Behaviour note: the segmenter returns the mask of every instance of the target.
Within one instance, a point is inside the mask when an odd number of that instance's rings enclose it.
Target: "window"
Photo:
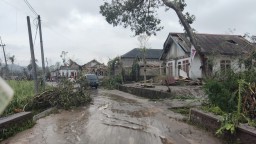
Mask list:
[[[220,68],[222,72],[226,72],[226,71],[231,69],[231,61],[229,60],[221,60],[220,63]]]
[[[189,60],[184,60],[182,63],[182,70],[186,72],[188,75],[189,71]]]
[[[168,63],[168,72],[169,76],[173,76],[173,63]]]

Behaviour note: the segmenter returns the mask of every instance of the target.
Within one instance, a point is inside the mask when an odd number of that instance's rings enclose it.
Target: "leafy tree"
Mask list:
[[[15,60],[15,55],[11,56],[10,55],[9,59],[11,62],[13,64]]]
[[[15,60],[15,55],[11,56],[8,57],[8,58],[11,62],[12,64],[12,66]],[[11,66],[11,74],[13,77],[13,71]]]
[[[168,10],[169,8],[175,11],[180,21],[183,26],[186,33],[190,39],[191,42],[197,51],[201,58],[201,62],[203,65],[202,69],[205,74],[205,67],[204,56],[201,52],[201,48],[197,44],[194,32],[194,29],[190,25],[195,20],[195,16],[187,12],[184,12],[184,9],[187,5],[185,0],[112,0],[110,1],[104,0],[104,4],[100,6],[100,12],[106,19],[106,21],[114,26],[122,25],[125,28],[130,27],[131,31],[135,31],[135,35],[140,35],[141,33],[145,33],[148,35],[156,35],[156,32],[164,28],[160,26],[161,20],[158,18],[157,11],[160,7],[164,7]]]

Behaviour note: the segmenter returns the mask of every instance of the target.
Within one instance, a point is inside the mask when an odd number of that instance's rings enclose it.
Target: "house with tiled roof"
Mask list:
[[[138,48],[135,48],[124,54],[120,57],[122,64],[123,67],[125,71],[125,75],[130,75],[131,71],[132,71],[132,67],[135,61],[136,60],[137,60],[140,68],[139,70],[139,74],[141,77],[144,73],[143,66],[144,68],[143,57],[144,53],[142,49]],[[162,50],[160,49],[146,49],[145,51],[146,69],[146,75],[149,76],[153,76],[160,75],[160,72],[161,60],[159,59],[162,53]]]
[[[82,66],[82,69],[84,73],[91,74],[96,74],[98,76],[103,76],[107,75],[107,66],[103,63],[98,62],[98,61],[94,59],[90,61]]]
[[[191,44],[188,37],[183,33],[170,33],[167,38],[163,46],[163,51],[160,57],[160,59],[164,61],[164,65],[166,68],[166,75],[169,76],[177,77],[181,76],[181,73],[186,73],[187,77],[194,79],[203,77],[202,68],[203,67],[202,63],[202,58],[205,64],[206,74],[210,75],[215,72],[220,71],[224,72],[229,69],[232,69],[236,71],[245,70],[245,65],[241,61],[245,56],[251,54],[255,49],[252,43],[251,43],[243,37],[239,35],[231,35],[209,34],[195,34],[196,42],[197,40],[197,45],[201,48],[201,52],[203,56],[201,59],[197,51],[193,59],[191,55]]]
[[[59,76],[62,77],[70,78],[74,78],[76,79],[78,77],[79,73],[81,70],[81,66],[74,61],[70,59],[67,65],[61,66],[60,67],[58,70]]]

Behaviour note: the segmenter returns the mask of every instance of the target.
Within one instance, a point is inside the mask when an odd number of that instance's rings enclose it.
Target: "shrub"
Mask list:
[[[225,83],[222,83],[216,80],[208,80],[204,86],[204,89],[206,93],[208,96],[209,100],[212,105],[217,106],[222,109],[222,110],[226,112],[230,112],[234,110],[235,110],[237,102],[235,97],[233,91],[230,91],[230,88],[226,86],[225,87]]]
[[[66,80],[62,80],[60,84],[55,88],[51,90],[49,90],[37,95],[31,100],[29,102],[26,108],[26,110],[38,110],[45,109],[51,107],[55,107],[60,108],[69,109],[72,107],[76,107],[88,104],[91,100],[90,94],[88,93],[87,89],[86,89],[88,85],[87,85],[85,80],[81,79],[80,81],[80,78],[77,82],[79,83],[74,83],[70,81]],[[78,86],[75,85],[80,85]]]
[[[107,88],[108,89],[113,89],[117,88],[117,86],[123,83],[122,76],[121,75],[117,75],[117,76],[108,77],[104,78],[102,83],[103,87]]]

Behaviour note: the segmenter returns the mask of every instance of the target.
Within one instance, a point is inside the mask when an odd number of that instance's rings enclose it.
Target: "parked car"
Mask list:
[[[97,76],[94,74],[86,74],[85,76],[87,81],[89,85],[89,86],[94,87],[97,89],[99,85],[99,81]]]

